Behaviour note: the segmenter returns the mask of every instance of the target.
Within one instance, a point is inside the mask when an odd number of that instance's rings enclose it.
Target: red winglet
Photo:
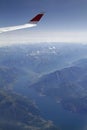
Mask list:
[[[41,13],[37,15],[32,19],[31,18],[30,22],[37,23],[39,20],[40,22],[40,20],[44,14],[45,13]]]

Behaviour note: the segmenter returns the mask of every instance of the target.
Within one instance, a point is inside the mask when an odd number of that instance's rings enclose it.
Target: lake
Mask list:
[[[28,87],[28,80],[26,76],[25,77],[21,79],[21,77],[14,85],[14,91],[18,93],[21,93],[23,95],[33,99],[36,103],[40,110],[41,114],[41,115],[44,119],[51,120],[53,121],[55,125],[56,125],[62,130],[87,130],[87,115],[83,115],[75,113],[73,113],[64,109],[60,103],[56,103],[55,100],[52,99],[52,98],[45,96],[40,96],[40,95],[35,89],[31,88]]]

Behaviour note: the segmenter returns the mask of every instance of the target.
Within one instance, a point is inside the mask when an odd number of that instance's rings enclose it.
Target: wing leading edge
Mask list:
[[[37,24],[40,20],[44,14],[45,13],[41,13],[37,15],[33,18],[26,24],[15,26],[6,27],[0,28],[0,33],[7,32],[8,31],[12,31],[22,29],[33,27],[37,25]]]

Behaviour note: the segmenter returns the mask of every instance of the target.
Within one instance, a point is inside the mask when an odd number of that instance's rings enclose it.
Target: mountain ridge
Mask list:
[[[56,71],[50,74],[44,76],[36,83],[30,86],[31,87],[32,87],[37,90],[40,94],[46,96],[50,96],[50,97],[55,99],[56,101],[56,102],[60,103],[64,105],[65,100],[67,104],[69,104],[74,102],[74,100],[76,100],[80,103],[83,103],[79,101],[80,99],[86,99],[87,93],[87,88],[86,86],[87,80],[85,80],[83,79],[86,79],[87,75],[87,70],[83,68],[75,66],[72,67],[66,68],[65,68],[61,70]],[[80,111],[82,111],[83,108],[85,107],[83,106],[87,104],[86,100],[85,100],[85,104],[82,106],[81,104],[81,109],[82,108]],[[67,109],[69,108],[68,106],[70,105],[67,105]],[[84,87],[83,85],[83,81],[84,81]],[[80,104],[78,105],[76,106],[79,106]]]

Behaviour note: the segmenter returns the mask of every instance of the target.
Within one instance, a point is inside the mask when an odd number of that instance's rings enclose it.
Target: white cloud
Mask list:
[[[22,43],[31,43],[35,42],[33,43],[42,42],[68,42],[83,43],[87,43],[87,32],[39,32],[41,31],[34,32],[34,30],[32,31],[28,31],[22,32],[24,31],[20,31],[16,32],[18,31],[13,32],[0,34],[0,46],[5,45],[17,44]]]

